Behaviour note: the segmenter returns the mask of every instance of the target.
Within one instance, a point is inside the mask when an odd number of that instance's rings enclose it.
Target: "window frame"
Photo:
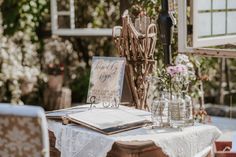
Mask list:
[[[234,49],[221,49],[211,48],[193,47],[188,45],[187,42],[187,13],[186,15],[187,7],[187,0],[179,0],[177,1],[178,7],[178,27],[177,25],[178,31],[178,52],[181,53],[191,54],[203,56],[212,57],[217,57],[232,58],[236,58],[236,50]],[[191,2],[192,4],[194,0],[190,0]],[[192,11],[191,14],[193,14]],[[223,38],[220,39],[223,40]],[[205,41],[206,43],[206,38]]]
[[[198,4],[198,0],[193,0],[193,47],[196,48],[210,46],[222,45],[234,43],[236,42],[236,36],[235,32],[234,35],[224,34],[217,36],[212,36],[203,38],[199,38],[198,26],[199,16],[198,18],[199,13],[198,12],[199,8]],[[227,15],[228,11],[227,8],[223,10],[225,10],[226,17],[227,19]],[[227,20],[225,20],[225,25],[227,28]],[[213,9],[212,8],[210,12],[215,12]],[[213,26],[211,26],[211,31],[213,28]],[[220,12],[221,11],[216,11],[216,12]],[[212,20],[211,23],[213,22]],[[227,2],[227,0],[225,1]],[[225,4],[227,5],[227,3]],[[227,33],[226,31],[225,33]]]
[[[67,36],[112,36],[112,28],[75,28],[75,15],[74,0],[69,0],[70,4],[70,10],[68,11],[58,11],[57,6],[57,0],[50,0],[51,10],[51,26],[52,34],[56,35]],[[70,18],[70,28],[59,28],[58,25],[58,17],[61,16],[69,16]]]

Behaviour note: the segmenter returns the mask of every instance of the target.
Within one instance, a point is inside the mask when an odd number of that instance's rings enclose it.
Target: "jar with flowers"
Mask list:
[[[174,65],[167,67],[167,73],[169,74],[170,78],[170,90],[171,92],[170,105],[171,125],[174,127],[180,127],[188,125],[193,125],[194,118],[193,117],[193,107],[192,100],[188,93],[188,89],[189,85],[192,81],[196,79],[194,70],[193,65],[190,61],[186,55],[181,54],[177,56],[175,61],[175,65]]]

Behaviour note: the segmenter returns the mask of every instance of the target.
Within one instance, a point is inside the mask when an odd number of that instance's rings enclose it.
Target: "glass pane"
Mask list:
[[[70,7],[70,3],[69,0],[57,0],[57,5],[58,11],[69,11]]]
[[[198,19],[199,20],[197,25],[198,27],[197,26],[198,31],[198,35],[199,37],[203,36],[207,36],[211,35],[211,13],[201,13],[197,15],[199,16]]]
[[[211,0],[198,0],[198,10],[210,10],[211,8]]]
[[[226,0],[213,0],[213,9],[226,9]]]
[[[213,22],[212,20],[213,24],[212,22],[213,28],[212,28],[213,30],[213,35],[225,34],[226,32],[225,33],[226,21],[225,12],[216,12],[214,13],[213,14]]]
[[[228,21],[227,29],[227,33],[236,33],[236,12],[228,12],[228,17],[227,21]]]
[[[70,28],[70,17],[68,16],[58,16],[58,28]]]
[[[228,8],[231,9],[236,9],[236,0],[228,0]]]

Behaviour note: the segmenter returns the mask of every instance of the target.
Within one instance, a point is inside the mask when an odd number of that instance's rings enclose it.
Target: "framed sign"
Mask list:
[[[117,102],[115,103],[120,103],[122,95],[124,77],[126,61],[124,57],[93,57],[92,62],[90,77],[89,89],[88,90],[87,103],[88,103],[111,102],[115,100]]]

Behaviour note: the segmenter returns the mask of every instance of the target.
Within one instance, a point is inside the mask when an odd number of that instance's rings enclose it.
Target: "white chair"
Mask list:
[[[0,104],[0,157],[49,157],[49,145],[48,130],[47,123],[44,111],[41,107],[31,106],[19,106],[7,104]]]

